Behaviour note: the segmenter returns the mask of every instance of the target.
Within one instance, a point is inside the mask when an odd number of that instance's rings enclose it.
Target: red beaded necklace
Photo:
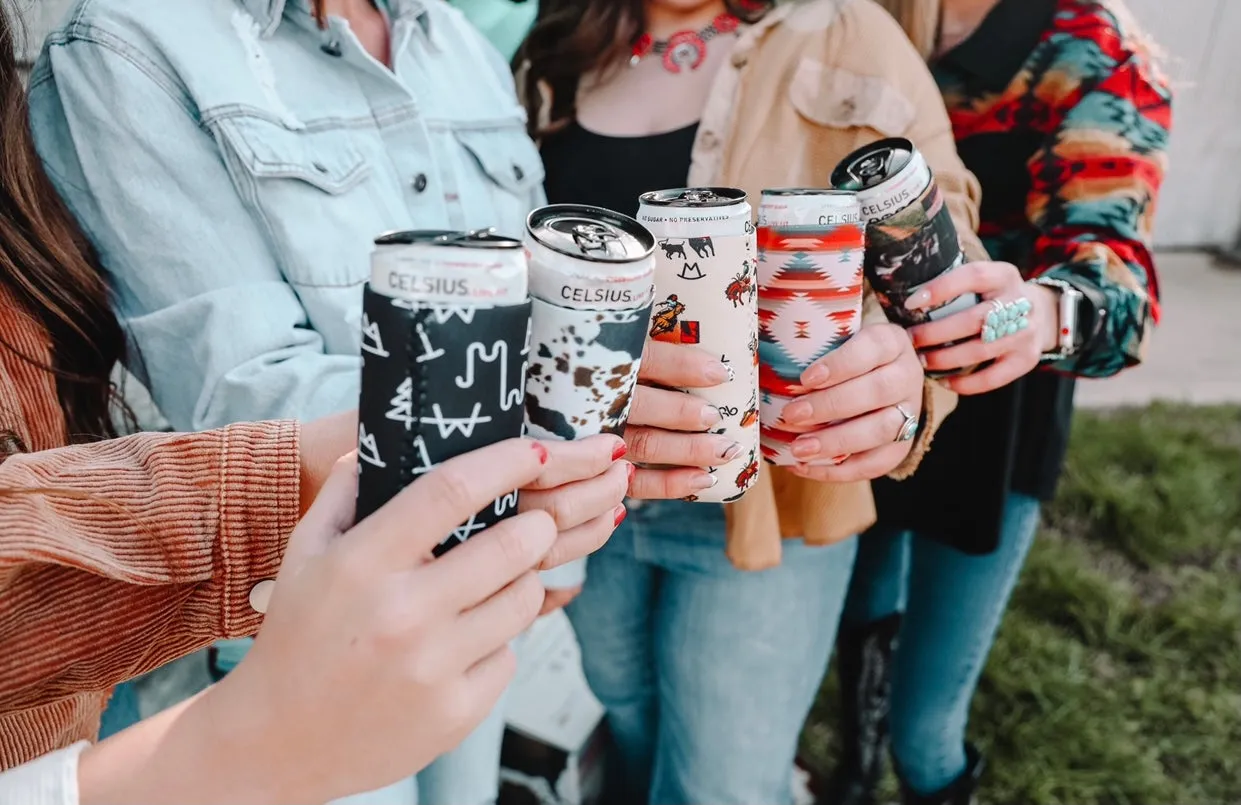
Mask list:
[[[634,43],[630,64],[635,67],[642,59],[651,54],[661,56],[664,68],[671,73],[680,73],[685,66],[692,70],[697,70],[705,60],[708,42],[717,36],[730,33],[736,30],[740,22],[737,16],[727,13],[718,15],[709,25],[699,31],[685,30],[676,32],[666,40],[654,40],[650,33],[645,33]]]

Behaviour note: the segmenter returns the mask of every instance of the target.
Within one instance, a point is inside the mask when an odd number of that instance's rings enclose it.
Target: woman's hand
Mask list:
[[[300,503],[299,512],[304,515],[313,503],[338,460],[356,449],[358,437],[358,416],[355,410],[326,417],[302,424],[300,431]]]
[[[910,451],[915,430],[906,427],[907,415],[917,420],[922,408],[924,374],[905,330],[893,324],[883,323],[865,326],[846,343],[806,369],[801,378],[804,387],[815,390],[784,406],[778,428],[803,434],[791,446],[795,457],[805,462],[844,457],[838,465],[798,464],[789,470],[802,477],[828,482],[842,483],[876,478],[887,474],[900,465]]]
[[[520,491],[519,512],[541,510],[551,515],[559,531],[558,539],[541,564],[539,570],[549,570],[585,557],[601,548],[627,514],[623,502],[634,471],[633,465],[620,459],[628,452],[625,442],[617,436],[603,435],[571,442],[543,442],[550,458],[540,476]],[[548,589],[542,615],[566,605],[581,589],[570,590]]]
[[[205,692],[86,750],[78,767],[82,802],[324,802],[358,791],[372,790],[409,776],[455,746],[488,715],[513,676],[516,661],[507,644],[535,620],[544,594],[535,570],[557,541],[554,519],[542,510],[522,513],[476,535],[440,559],[428,559],[433,548],[462,523],[500,495],[535,482],[547,470],[548,450],[535,441],[511,440],[451,460],[416,481],[382,509],[353,527],[357,460],[342,460],[292,537],[268,603],[252,592],[251,601],[268,612],[253,649],[228,677]],[[221,593],[239,579],[220,576]]]
[[[720,385],[731,379],[728,368],[712,356],[694,347],[647,341],[625,435],[631,460],[639,464],[669,466],[673,469],[637,469],[629,489],[630,497],[642,499],[681,499],[714,486],[715,479],[703,469],[734,459],[743,448],[725,436],[706,433],[722,421],[719,412],[703,400],[672,388],[707,388]]]
[[[935,279],[906,302],[912,310],[929,309],[968,293],[976,293],[985,301],[973,307],[942,319],[913,327],[910,333],[928,371],[952,372],[994,361],[988,366],[970,374],[947,378],[941,382],[961,395],[982,394],[1002,387],[1035,370],[1044,353],[1055,348],[1058,342],[1058,299],[1055,291],[1044,286],[1026,282],[1015,265],[999,262],[974,262],[959,267]],[[1007,304],[1024,306],[1022,298],[1030,308],[1025,316],[1027,324],[1016,332],[986,342],[982,336],[989,317]]]

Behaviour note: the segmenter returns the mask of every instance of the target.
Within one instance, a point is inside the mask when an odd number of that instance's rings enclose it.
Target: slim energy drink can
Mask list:
[[[653,340],[695,345],[717,356],[729,367],[732,380],[715,388],[686,390],[716,407],[723,419],[717,431],[743,447],[738,457],[711,469],[718,483],[692,499],[704,502],[730,502],[738,499],[754,484],[759,470],[758,391],[758,333],[755,231],[752,220],[752,210],[743,191],[730,188],[693,188],[651,192],[641,196],[638,219],[656,238],[656,296],[649,334]]]
[[[795,188],[763,190],[758,217],[758,294],[762,456],[778,466],[799,464],[789,449],[799,434],[779,428],[780,416],[785,404],[807,392],[799,378],[810,365],[848,340],[861,326],[865,235],[858,196],[848,191]],[[838,463],[838,457],[809,463],[826,464]]]
[[[527,432],[538,438],[572,440],[604,433],[621,434],[626,423],[650,317],[654,276],[654,237],[632,218],[591,206],[553,205],[536,210],[528,217],[525,248],[529,264],[533,315],[532,349],[526,391]]]
[[[892,138],[873,143],[850,154],[834,170],[831,180],[835,187],[856,192],[861,205],[861,216],[866,225],[865,275],[891,321],[905,327],[948,316],[978,303],[977,294],[967,294],[930,311],[909,311],[904,306],[907,299],[929,281],[965,262],[951,215],[928,164],[908,139]]]
[[[376,239],[371,278],[364,291],[361,348],[363,360],[359,414],[359,470],[357,520],[369,516],[409,484],[441,462],[493,443],[523,435],[524,394],[531,327],[527,267],[520,241],[481,232],[410,231],[387,234]],[[517,513],[517,493],[507,494],[457,528],[435,551],[437,557],[482,530]]]

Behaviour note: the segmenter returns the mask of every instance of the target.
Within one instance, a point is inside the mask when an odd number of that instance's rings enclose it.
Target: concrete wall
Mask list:
[[[1163,247],[1232,246],[1241,234],[1241,138],[1241,93],[1234,86],[1241,67],[1241,0],[1129,0],[1130,7],[1156,40],[1168,51],[1167,71],[1178,89],[1172,147],[1172,168],[1162,198],[1157,227],[1157,242]],[[45,31],[62,17],[72,0],[1,0],[7,5],[20,7],[30,29],[28,53],[36,54]],[[167,0],[171,2],[194,2],[198,0]]]

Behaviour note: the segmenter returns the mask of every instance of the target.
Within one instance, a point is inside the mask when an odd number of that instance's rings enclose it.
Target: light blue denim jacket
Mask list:
[[[305,0],[79,0],[62,26],[50,35],[30,80],[31,118],[36,144],[53,180],[99,250],[114,283],[117,305],[133,339],[132,366],[174,428],[197,431],[238,421],[284,418],[308,420],[358,405],[361,296],[374,236],[390,229],[495,229],[520,237],[527,212],[544,202],[542,161],[529,137],[507,63],[459,11],[439,0],[391,0],[381,4],[392,21],[392,72],[369,56],[341,18],[320,31]],[[543,575],[550,586],[577,586],[584,572],[579,564]]]
[[[148,382],[158,405],[176,429],[204,429],[237,421],[291,417],[305,420],[357,406],[361,294],[373,236],[392,228],[494,228],[520,236],[528,210],[542,203],[543,170],[504,60],[457,10],[438,0],[390,0],[394,71],[371,59],[341,18],[319,31],[304,0],[79,0],[64,24],[51,35],[31,77],[31,116],[37,147],[61,193],[92,239],[113,279],[120,311],[137,347],[137,373]]]

